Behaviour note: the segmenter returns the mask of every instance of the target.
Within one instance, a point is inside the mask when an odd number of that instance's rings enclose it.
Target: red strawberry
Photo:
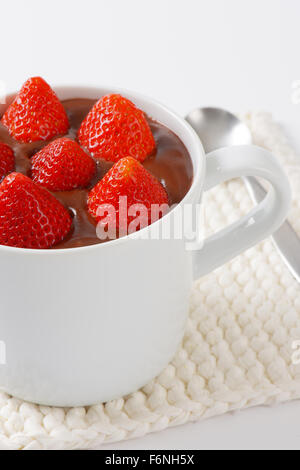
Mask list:
[[[146,213],[146,218],[144,225],[145,226],[151,223],[151,209],[152,205],[168,205],[168,196],[165,190],[159,181],[135,159],[131,157],[127,157],[120,160],[115,164],[89,193],[88,202],[88,209],[91,215],[99,222],[104,218],[109,219],[105,213],[99,214],[99,207],[105,208],[111,205],[115,208],[116,214],[116,226],[125,228],[127,230],[129,225],[137,216],[129,213],[129,209],[134,205],[139,204],[144,206]],[[128,213],[125,212],[126,220],[122,218],[124,216],[119,214],[119,204],[121,196],[127,196],[127,201]],[[164,211],[168,208],[164,206]],[[157,218],[161,217],[161,213]]]
[[[41,77],[35,77],[27,80],[13,102],[2,117],[2,122],[8,129],[10,133],[16,140],[27,143],[42,140],[48,140],[59,134],[65,134],[69,127],[68,117],[63,106],[50,86]]]
[[[15,166],[15,162],[14,153],[12,149],[7,145],[3,143],[0,143],[0,181],[9,173],[13,171]]]
[[[115,162],[127,156],[131,156],[142,162],[150,154],[155,150],[155,141],[146,119],[145,114],[130,101],[122,96],[116,94],[112,94],[103,97],[96,103],[83,122],[79,130],[78,137],[81,145],[86,147],[95,158],[102,158],[109,161]]]
[[[91,156],[85,153],[77,143],[67,138],[61,138],[52,142],[32,157],[32,179],[37,183],[53,191],[65,191],[87,186],[91,179],[95,173],[96,167],[95,163]]]
[[[0,244],[9,246],[27,248],[37,248],[42,249],[51,247],[63,240],[70,230],[72,223],[72,219],[69,213],[61,203],[52,195],[46,190],[36,185],[31,179],[24,175],[19,173],[10,173],[3,181],[0,185]]]

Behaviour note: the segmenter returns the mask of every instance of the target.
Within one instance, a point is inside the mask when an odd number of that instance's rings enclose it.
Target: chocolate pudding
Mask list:
[[[193,175],[192,163],[186,148],[180,139],[171,131],[161,124],[147,118],[156,142],[156,148],[155,153],[146,159],[142,164],[164,185],[169,197],[170,205],[178,203],[182,200],[190,188]],[[105,174],[113,164],[104,160],[96,159],[97,171],[88,188],[52,193],[56,198],[71,211],[73,219],[73,228],[66,238],[52,249],[65,248],[72,248],[101,243],[96,234],[96,223],[87,211],[87,198],[90,190]],[[0,141],[9,145],[15,151],[15,170],[30,177],[31,163],[31,157],[49,143],[49,141],[43,141],[26,144],[21,143],[13,139],[9,134],[7,129],[0,123]],[[76,140],[78,130],[83,120],[97,100],[81,99],[75,99],[62,101],[70,122],[70,129],[66,137]]]

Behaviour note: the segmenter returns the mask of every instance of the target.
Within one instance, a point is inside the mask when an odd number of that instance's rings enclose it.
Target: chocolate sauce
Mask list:
[[[168,193],[171,205],[180,202],[188,191],[191,185],[193,173],[191,160],[187,150],[179,138],[171,131],[161,124],[147,118],[156,142],[157,147],[155,153],[146,159],[143,164],[163,185]],[[66,239],[53,248],[71,248],[101,243],[96,234],[96,223],[87,211],[87,199],[89,191],[105,174],[113,164],[96,158],[97,170],[96,174],[87,189],[58,192],[52,193],[71,211],[73,218],[73,227]],[[15,153],[16,165],[16,171],[30,176],[31,162],[31,157],[50,142],[43,141],[26,144],[19,143],[10,136],[6,128],[0,122],[0,142],[6,143],[12,147]],[[79,128],[83,120],[94,104],[96,100],[82,99],[74,99],[62,101],[69,118],[70,128],[66,136],[75,140]]]

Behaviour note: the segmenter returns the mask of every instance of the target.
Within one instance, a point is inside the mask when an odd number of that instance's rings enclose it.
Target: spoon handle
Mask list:
[[[296,280],[300,283],[300,239],[290,223],[287,221],[272,235],[272,240],[280,256]],[[259,203],[266,195],[266,191],[256,178],[252,177],[247,177],[243,180],[252,199],[255,203]]]

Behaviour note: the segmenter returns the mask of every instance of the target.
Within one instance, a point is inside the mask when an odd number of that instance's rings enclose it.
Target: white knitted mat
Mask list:
[[[292,365],[292,342],[300,339],[300,287],[283,264],[271,242],[267,240],[226,265],[195,283],[192,294],[190,313],[183,343],[171,364],[154,380],[141,390],[119,400],[86,408],[60,409],[28,404],[0,392],[0,446],[15,449],[88,449],[99,448],[101,444],[133,438],[191,421],[222,414],[232,410],[300,398],[300,365]],[[244,117],[252,131],[255,143],[271,150],[285,166],[290,178],[294,193],[294,203],[290,215],[291,222],[300,235],[300,160],[288,143],[282,131],[272,120],[270,115],[263,113],[253,113]],[[217,230],[236,219],[251,208],[252,204],[241,181],[234,181],[206,193],[204,201],[206,211],[207,233]]]

